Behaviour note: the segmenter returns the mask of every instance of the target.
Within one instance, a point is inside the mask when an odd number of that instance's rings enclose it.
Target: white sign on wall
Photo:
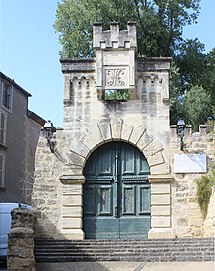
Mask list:
[[[207,172],[206,159],[206,154],[174,154],[174,173],[205,173]]]

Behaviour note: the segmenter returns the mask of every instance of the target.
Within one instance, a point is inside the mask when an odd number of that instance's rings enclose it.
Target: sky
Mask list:
[[[59,52],[61,48],[58,41],[58,33],[55,33],[53,26],[55,20],[55,16],[58,0],[0,0],[0,69],[4,74],[12,79],[24,89],[33,95],[29,100],[29,109],[37,114],[46,120],[51,120],[56,127],[62,127],[63,123],[63,77],[59,60]],[[185,27],[183,37],[192,39],[197,37],[205,46],[206,53],[215,47],[215,0],[201,0],[201,9],[197,24]]]

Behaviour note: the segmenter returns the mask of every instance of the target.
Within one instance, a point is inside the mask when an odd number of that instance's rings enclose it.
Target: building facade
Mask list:
[[[62,71],[64,78],[64,120],[63,129],[58,129],[54,137],[55,150],[53,154],[49,149],[46,140],[42,133],[39,142],[36,157],[36,167],[33,194],[33,203],[38,215],[37,236],[46,237],[76,239],[131,239],[168,238],[203,235],[203,223],[195,195],[194,180],[198,174],[188,175],[191,188],[186,184],[183,189],[186,174],[175,174],[173,156],[180,153],[178,138],[176,134],[176,128],[170,128],[169,121],[169,84],[170,58],[137,58],[136,25],[129,22],[127,30],[119,30],[119,24],[113,23],[108,31],[103,31],[101,24],[94,25],[94,42],[95,58],[89,59],[61,59]],[[189,211],[189,202],[179,204],[184,189],[184,201],[192,199],[194,216],[196,221],[190,224]],[[213,141],[208,139],[207,155],[212,157]],[[183,222],[183,206],[186,206],[186,222]],[[182,233],[180,223],[185,225]],[[180,209],[180,215],[176,211]]]
[[[28,99],[31,95],[11,79],[1,72],[0,75],[1,79],[0,100],[0,112],[1,116],[0,121],[0,197],[0,202],[19,202],[30,203],[31,199],[33,181],[35,152],[40,132],[40,128],[44,125],[45,121],[34,113],[28,110]]]

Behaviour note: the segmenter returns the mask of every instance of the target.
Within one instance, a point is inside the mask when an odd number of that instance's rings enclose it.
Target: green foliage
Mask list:
[[[54,24],[55,31],[60,33],[59,40],[62,46],[62,50],[60,53],[61,57],[67,58],[74,57],[83,57],[92,55],[92,26],[90,22],[95,20],[95,15],[93,16],[92,12],[88,12],[85,7],[82,3],[82,1],[70,0],[65,0],[61,2],[63,3],[58,3],[57,7],[56,16],[56,20]]]
[[[172,124],[176,124],[179,118],[180,119],[184,119],[184,111],[183,106],[184,100],[184,96],[180,94],[180,79],[179,68],[176,66],[174,61],[173,61],[170,73],[170,81],[169,85],[170,91],[170,123]]]
[[[205,88],[207,92],[211,97],[213,109],[213,113],[215,116],[215,46],[207,55],[206,57],[207,61],[205,68],[204,66],[206,73],[205,79],[203,83],[203,87]]]
[[[190,91],[187,92],[185,97],[184,104],[183,106],[184,110],[185,123],[190,124],[192,125],[194,130],[197,131],[200,124],[205,124],[207,121],[208,116],[212,114],[212,103],[211,98],[207,93],[202,87],[194,86],[193,86]]]
[[[138,46],[139,54],[149,56],[170,56],[181,40],[183,26],[196,22],[199,12],[199,0],[134,0],[98,0],[63,0],[58,4],[56,14],[56,20],[54,24],[54,28],[60,35],[59,39],[62,46],[61,56],[66,58],[69,57],[87,57],[92,56],[92,25],[97,21],[102,22],[104,26],[109,28],[110,22],[120,22],[121,28],[125,29],[128,21],[133,20],[137,23]]]
[[[179,89],[180,93],[184,93],[185,91],[189,91],[190,89],[193,85],[198,85],[200,86],[204,84],[206,73],[205,69],[207,62],[207,58],[206,54],[202,53],[204,52],[204,44],[198,41],[197,37],[196,39],[192,40],[187,40],[181,43],[180,47],[177,54],[174,58],[176,64],[179,69],[179,75],[180,73],[179,82]]]
[[[125,101],[129,100],[130,96],[130,93],[128,89],[124,89],[126,90],[106,90],[104,94],[104,100],[117,101]]]
[[[197,186],[197,200],[204,219],[206,218],[211,195],[212,193],[212,188],[215,184],[215,168],[214,163],[208,175],[203,175],[200,179],[196,180]]]
[[[196,130],[198,125],[205,123],[207,116],[213,112],[215,115],[215,48],[208,54],[204,54],[204,45],[198,41],[198,39],[183,41],[182,34],[183,27],[196,22],[199,14],[199,0],[100,0],[63,0],[57,5],[56,18],[54,25],[55,31],[59,33],[59,40],[62,46],[60,54],[62,58],[87,57],[93,57],[93,24],[96,22],[102,22],[104,31],[109,29],[110,22],[119,22],[121,29],[126,29],[128,21],[136,21],[137,27],[138,53],[142,56],[172,56],[174,60],[171,73],[170,90],[170,110],[171,124],[176,124],[179,117],[185,119],[187,124],[192,124]],[[109,98],[112,99],[115,94],[111,94]],[[192,90],[201,88],[202,91]]]
[[[174,63],[171,74],[170,83],[170,102],[171,124],[176,124],[179,117],[185,120],[187,124],[192,124],[195,131],[198,129],[198,125],[203,124],[206,122],[208,116],[215,113],[215,48],[208,54],[204,54],[204,45],[196,39],[192,40],[187,40],[182,43],[181,44],[180,48],[174,58]]]

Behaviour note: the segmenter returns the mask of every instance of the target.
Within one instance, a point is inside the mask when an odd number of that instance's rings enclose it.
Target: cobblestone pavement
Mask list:
[[[68,263],[38,263],[36,271],[194,271],[192,270],[199,271],[215,271],[215,262],[166,262],[161,263],[161,262],[157,263],[123,262],[72,262]]]

